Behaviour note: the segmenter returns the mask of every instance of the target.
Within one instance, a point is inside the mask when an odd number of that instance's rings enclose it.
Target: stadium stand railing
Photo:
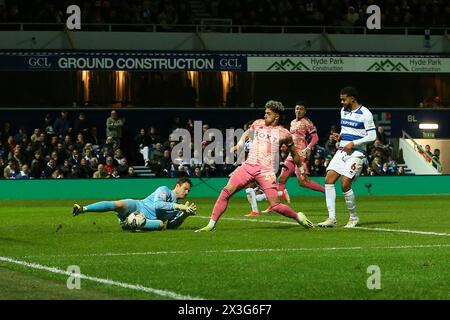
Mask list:
[[[378,30],[371,30],[366,27],[360,26],[342,26],[324,25],[320,26],[282,25],[241,25],[233,24],[231,19],[202,19],[195,24],[142,24],[88,23],[82,23],[82,29],[76,31],[102,31],[109,32],[122,31],[145,32],[204,32],[233,33],[323,33],[356,34],[386,34],[409,35],[423,35],[425,30],[429,30],[430,35],[439,35],[450,36],[450,27],[384,27]],[[4,22],[0,24],[0,31],[62,31],[66,30],[66,23],[38,23]]]

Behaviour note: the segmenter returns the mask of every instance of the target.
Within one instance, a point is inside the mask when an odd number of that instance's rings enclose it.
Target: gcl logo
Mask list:
[[[29,66],[34,67],[47,68],[51,67],[51,65],[48,61],[48,58],[31,58],[28,60]]]
[[[222,68],[227,68],[236,69],[241,68],[241,65],[238,58],[223,58],[221,59],[220,59],[219,63]]]

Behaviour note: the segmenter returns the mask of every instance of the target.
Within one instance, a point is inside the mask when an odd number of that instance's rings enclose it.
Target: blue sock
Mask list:
[[[157,230],[161,230],[162,228],[160,221],[161,220],[154,220],[146,219],[146,222],[143,228],[143,229],[148,231]]]
[[[85,207],[87,212],[101,212],[114,211],[115,205],[114,206],[114,201],[100,201],[102,202],[98,202],[88,205]]]

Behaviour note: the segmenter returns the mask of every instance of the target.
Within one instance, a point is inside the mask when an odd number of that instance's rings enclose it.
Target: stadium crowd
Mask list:
[[[65,23],[67,18],[66,9],[71,5],[78,5],[81,10],[81,19],[82,23],[113,24],[159,24],[163,25],[190,24],[192,16],[189,0],[136,0],[132,1],[114,0],[97,0],[93,1],[85,0],[39,0],[35,1],[13,0],[0,0],[0,22],[17,22],[48,23]]]
[[[5,122],[0,133],[0,170],[3,179],[120,178],[136,178],[135,165],[146,165],[156,177],[177,177],[181,176],[200,177],[226,177],[236,168],[232,161],[224,161],[228,164],[218,164],[211,160],[199,162],[196,153],[192,152],[190,157],[183,157],[182,150],[172,160],[172,149],[178,143],[167,134],[160,135],[155,126],[130,130],[126,125],[126,119],[119,116],[117,110],[112,110],[110,116],[106,119],[104,128],[98,128],[105,131],[105,140],[98,138],[97,127],[90,124],[84,112],[79,112],[73,122],[69,120],[68,112],[64,111],[54,120],[50,114],[46,114],[39,128],[20,127],[17,132],[12,132],[10,122]],[[402,166],[398,166],[395,160],[392,147],[389,143],[382,126],[377,128],[377,139],[374,144],[368,147],[368,160],[362,173],[364,175],[399,175],[404,174]],[[339,130],[333,126],[328,137],[324,137],[323,143],[316,145],[311,151],[308,163],[311,176],[324,176],[327,166],[337,149],[338,143],[330,134]],[[169,133],[178,128],[187,129],[194,136],[194,124],[192,118],[184,122],[179,117],[175,117],[171,126],[167,128]],[[214,139],[207,139],[201,143],[203,152]],[[287,156],[285,146],[281,146],[281,164]],[[209,124],[203,123],[203,135],[209,128]],[[128,131],[137,131],[134,136],[129,136]],[[440,158],[436,151],[434,157]]]
[[[435,168],[440,172],[441,172],[440,153],[440,149],[435,149],[432,153],[430,145],[426,144],[424,149],[421,145],[421,149],[417,148],[418,153],[424,158],[426,162],[433,166]]]
[[[337,0],[266,0],[262,1],[258,0],[241,1],[237,0],[208,0],[209,8],[213,16],[220,18],[232,18],[234,24],[251,25],[287,25],[310,26],[326,25],[333,26],[365,26],[368,15],[366,11],[367,7],[373,4],[380,5],[382,25],[386,27],[443,27],[449,25],[450,17],[450,2],[442,0],[405,0],[401,1],[387,0],[383,1],[369,0],[347,0],[343,1]]]
[[[365,26],[367,18],[366,9],[370,4],[380,5],[382,25],[386,27],[448,27],[450,19],[450,2],[443,0],[404,0],[400,1],[388,0],[287,0],[203,0],[202,3],[207,14],[212,18],[223,18],[232,19],[234,25],[282,25],[315,26],[321,25],[336,26]],[[132,1],[116,0],[97,0],[93,1],[83,0],[62,1],[58,0],[38,0],[33,2],[22,0],[0,0],[0,22],[22,22],[63,23],[67,17],[66,8],[70,5],[76,4],[80,6],[82,14],[81,20],[85,23],[138,24],[161,24],[169,31],[174,24],[191,24],[195,22],[195,15],[188,0],[136,0]]]

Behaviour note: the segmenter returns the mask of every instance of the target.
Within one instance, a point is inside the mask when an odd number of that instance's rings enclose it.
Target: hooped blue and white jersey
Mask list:
[[[347,144],[352,141],[360,139],[367,136],[368,132],[372,130],[376,130],[372,114],[365,106],[361,105],[359,108],[353,111],[345,111],[343,107],[341,110],[341,130],[340,134],[341,140],[340,139],[339,149],[341,149]],[[366,145],[360,145],[354,148],[355,151],[359,151],[365,154],[366,150]]]

